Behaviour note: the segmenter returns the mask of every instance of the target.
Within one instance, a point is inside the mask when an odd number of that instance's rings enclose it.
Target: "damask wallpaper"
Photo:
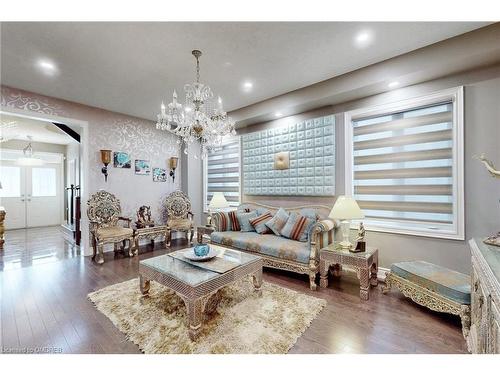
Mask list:
[[[151,168],[159,167],[168,169],[168,159],[172,156],[180,156],[176,135],[155,129],[155,123],[150,121],[79,104],[7,87],[1,86],[1,106],[30,111],[42,114],[71,118],[88,122],[88,148],[89,170],[88,193],[91,194],[99,189],[103,189],[113,193],[120,199],[123,215],[135,218],[135,211],[142,205],[150,205],[155,222],[160,223],[164,222],[164,210],[161,204],[169,193],[179,188],[180,174],[181,168],[177,168],[175,184],[169,177],[165,182],[153,182],[152,175],[136,175],[133,168],[129,169],[114,168],[111,163],[108,167],[108,179],[106,183],[101,172],[100,149],[110,149],[114,151],[121,151],[129,153],[132,159],[151,160]],[[82,201],[82,208],[86,210],[86,203]],[[82,211],[82,216],[86,221],[86,214]]]

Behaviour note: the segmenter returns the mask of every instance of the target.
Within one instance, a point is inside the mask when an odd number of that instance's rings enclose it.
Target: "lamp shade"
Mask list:
[[[229,205],[222,192],[215,192],[209,204],[208,208],[211,209],[221,208],[225,208],[229,207]]]
[[[111,161],[111,150],[100,150],[101,162],[105,164],[109,164]]]
[[[343,196],[339,196],[332,209],[329,215],[330,218],[342,220],[361,219],[365,217],[361,210],[355,199],[351,197]]]

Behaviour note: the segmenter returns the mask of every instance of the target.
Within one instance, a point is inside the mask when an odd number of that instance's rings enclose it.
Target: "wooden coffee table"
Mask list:
[[[228,271],[221,273],[205,269],[200,265],[195,265],[174,257],[168,254],[139,261],[140,290],[145,296],[149,291],[151,279],[172,290],[183,300],[187,308],[189,324],[189,335],[192,341],[198,337],[204,318],[205,314],[209,314],[215,310],[221,298],[220,290],[224,287],[229,285],[250,275],[253,277],[253,283],[256,291],[260,293],[262,282],[262,272],[263,262],[261,257],[214,245],[209,245],[221,251],[218,257],[229,262],[234,262],[236,266]]]

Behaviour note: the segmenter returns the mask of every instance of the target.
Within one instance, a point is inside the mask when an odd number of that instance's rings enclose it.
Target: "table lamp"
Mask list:
[[[209,215],[207,219],[207,226],[211,226],[212,219],[211,214],[214,210],[230,207],[227,201],[222,192],[215,192],[208,206],[208,209]]]
[[[351,197],[343,196],[339,196],[336,201],[329,215],[330,218],[340,220],[341,226],[342,240],[339,245],[343,249],[347,249],[351,250],[353,246],[349,239],[350,224],[352,219],[363,219],[364,215],[361,210],[355,199]]]

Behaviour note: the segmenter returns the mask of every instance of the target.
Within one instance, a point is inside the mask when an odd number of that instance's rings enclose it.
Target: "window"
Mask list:
[[[219,192],[223,193],[230,206],[238,206],[240,202],[240,137],[231,137],[223,142],[222,147],[209,154],[205,161],[204,176],[204,210],[208,211],[208,205],[214,193]]]
[[[0,196],[5,198],[10,197],[21,197],[21,171],[20,167],[6,166],[0,166],[0,182],[2,186],[0,190]]]
[[[56,188],[57,184],[56,177],[56,170],[53,168],[32,168],[32,196],[36,197],[43,196],[56,196]]]
[[[348,150],[346,160],[346,194],[354,196],[365,214],[365,224],[367,229],[399,233],[464,240],[463,186],[463,90],[459,88],[417,99],[374,108],[358,110],[346,113]]]

